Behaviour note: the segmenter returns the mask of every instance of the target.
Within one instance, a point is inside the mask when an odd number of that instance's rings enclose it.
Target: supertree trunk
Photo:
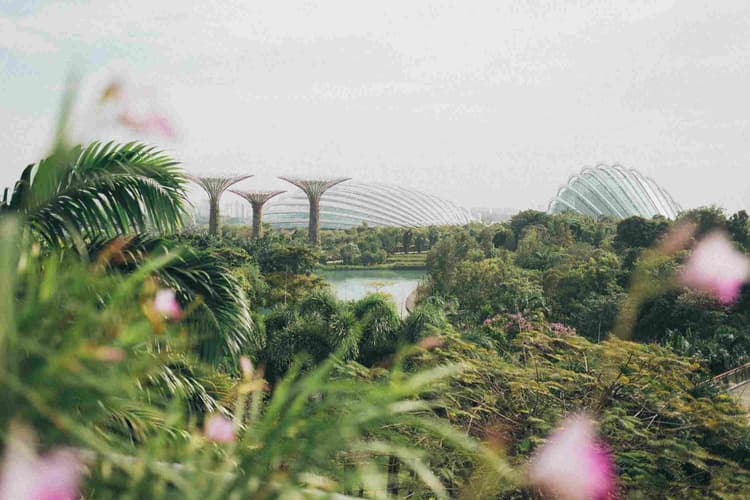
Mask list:
[[[349,179],[347,178],[325,179],[312,180],[289,177],[280,177],[281,179],[293,184],[302,190],[308,198],[309,202],[309,225],[308,238],[310,242],[315,245],[319,244],[320,221],[320,200],[324,193],[330,188]]]
[[[320,197],[309,197],[309,226],[308,235],[310,243],[316,245],[319,243],[320,221]]]
[[[262,237],[263,233],[262,219],[263,209],[263,203],[252,203],[253,219],[253,238],[258,239]]]
[[[263,214],[263,208],[266,202],[275,196],[283,193],[286,191],[257,191],[253,192],[230,190],[233,193],[243,198],[251,204],[253,213],[253,238],[256,239],[261,238],[263,234],[262,218]]]
[[[209,199],[209,234],[214,235],[219,235],[220,219],[220,205],[218,199]]]

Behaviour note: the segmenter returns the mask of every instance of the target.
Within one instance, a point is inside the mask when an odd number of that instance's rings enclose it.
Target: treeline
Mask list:
[[[672,227],[687,222],[695,224],[694,240],[714,230],[727,232],[739,249],[750,250],[748,215],[743,210],[727,217],[719,208],[704,208],[685,212],[676,222],[657,217],[651,220],[635,217],[619,221],[603,219],[597,220],[574,214],[551,215],[528,210],[515,215],[508,223],[452,229],[443,235],[427,257],[431,280],[427,294],[436,295],[455,302],[454,318],[457,323],[470,330],[499,315],[517,313],[532,317],[542,317],[553,323],[561,323],[575,329],[578,334],[594,341],[604,340],[613,329],[620,305],[628,292],[646,250],[654,246]],[[725,305],[715,298],[684,288],[676,287],[646,301],[640,309],[631,333],[634,340],[668,345],[681,354],[696,356],[715,374],[750,361],[749,294],[746,288],[735,304]],[[673,274],[688,253],[684,251],[661,263],[660,273],[665,276]]]
[[[430,249],[439,239],[441,231],[439,227],[410,228],[388,227],[370,227],[363,225],[358,227],[346,230],[327,230],[322,233],[321,245],[326,262],[340,262],[345,265],[361,265],[366,266],[385,263],[391,255],[415,253],[420,254]]]

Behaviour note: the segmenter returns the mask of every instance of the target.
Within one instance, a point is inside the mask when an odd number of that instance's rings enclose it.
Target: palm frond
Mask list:
[[[168,354],[164,364],[159,371],[149,376],[150,390],[157,390],[164,393],[165,398],[169,399],[178,396],[186,402],[187,411],[191,414],[207,414],[224,411],[221,403],[228,403],[232,394],[233,382],[229,376],[218,371],[213,370],[182,353],[177,352]]]
[[[403,330],[406,342],[415,343],[422,338],[445,329],[448,325],[448,321],[444,312],[441,308],[429,303],[418,306],[404,320]]]
[[[307,315],[316,314],[326,319],[336,314],[339,308],[338,301],[330,290],[321,290],[319,291],[315,291],[301,301],[299,305],[299,310],[301,315]]]
[[[187,250],[182,252],[179,258],[158,271],[159,280],[167,287],[176,290],[181,302],[185,304],[195,304],[199,306],[188,316],[187,321],[199,335],[199,350],[202,360],[217,362],[227,356],[234,359],[242,352],[258,352],[262,347],[262,339],[256,338],[250,313],[250,305],[238,280],[209,253]]]
[[[27,167],[9,196],[4,197],[3,210],[18,212],[24,216],[32,230],[40,239],[53,246],[71,246],[72,240],[79,237],[85,240],[122,235],[154,228],[158,231],[172,231],[179,227],[187,205],[186,190],[187,181],[175,160],[153,147],[134,142],[122,145],[111,142],[106,144],[95,142],[84,148],[79,147],[57,153],[35,165]]]
[[[200,252],[189,249],[172,248],[159,238],[148,234],[137,234],[119,242],[103,239],[97,239],[88,245],[88,252],[92,259],[99,261],[106,260],[113,266],[123,271],[133,272],[146,258],[169,254],[175,257],[153,271],[162,287],[174,289],[182,306],[190,311],[185,321],[194,337],[193,341],[202,359],[217,364],[226,357],[234,359],[241,353],[255,353],[261,350],[265,340],[256,333],[250,313],[249,301],[237,278],[210,252]],[[112,248],[116,248],[116,255],[111,254]]]

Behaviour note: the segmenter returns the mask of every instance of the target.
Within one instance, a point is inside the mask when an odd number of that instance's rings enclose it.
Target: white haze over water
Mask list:
[[[75,64],[86,77],[81,98],[90,103],[113,77],[121,77],[157,96],[176,123],[180,139],[165,144],[190,171],[227,170],[257,174],[242,187],[282,187],[275,174],[350,176],[366,182],[380,180],[419,188],[467,206],[543,208],[568,177],[586,165],[618,162],[651,176],[686,207],[717,203],[731,210],[750,207],[750,106],[745,97],[750,87],[750,3],[746,1],[639,0],[619,1],[359,1],[257,2],[230,0],[193,2],[131,0],[127,2],[0,0],[0,187],[12,183],[26,164],[37,161],[49,144],[66,74]]]

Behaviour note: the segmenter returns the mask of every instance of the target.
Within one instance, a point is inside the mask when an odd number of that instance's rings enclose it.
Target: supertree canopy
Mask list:
[[[252,205],[253,219],[253,238],[260,238],[263,232],[262,221],[263,207],[268,200],[276,196],[285,192],[286,191],[247,191],[231,190],[229,191],[247,200]]]

